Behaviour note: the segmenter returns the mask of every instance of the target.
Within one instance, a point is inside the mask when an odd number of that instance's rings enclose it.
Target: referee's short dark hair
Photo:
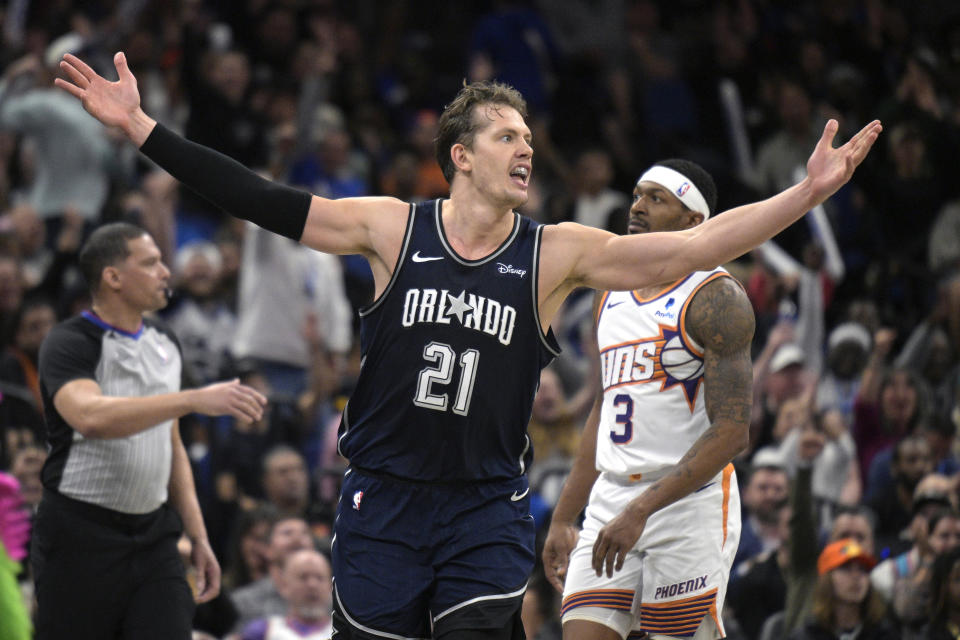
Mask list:
[[[128,241],[148,235],[147,231],[136,225],[124,222],[116,222],[99,227],[90,236],[81,249],[79,256],[79,266],[91,293],[96,293],[99,288],[103,271],[107,266],[113,266],[127,258],[130,254]]]

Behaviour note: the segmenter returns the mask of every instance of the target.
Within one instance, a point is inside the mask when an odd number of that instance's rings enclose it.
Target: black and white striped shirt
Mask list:
[[[154,320],[145,319],[135,334],[111,326],[90,311],[57,325],[48,336],[41,347],[39,372],[50,453],[42,471],[43,486],[74,499],[125,513],[143,514],[156,510],[166,501],[171,467],[171,419],[130,436],[112,439],[88,439],[72,428],[56,410],[52,399],[65,384],[76,379],[93,379],[106,396],[139,397],[174,392],[180,390],[182,361],[179,345],[171,331]]]

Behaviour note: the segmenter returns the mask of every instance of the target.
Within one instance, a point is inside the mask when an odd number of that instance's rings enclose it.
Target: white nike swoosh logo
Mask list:
[[[440,260],[444,259],[443,256],[429,257],[421,257],[418,250],[412,257],[412,261],[419,263]]]
[[[522,499],[527,495],[529,491],[529,486],[528,488],[518,495],[516,491],[513,494],[510,498],[511,501],[518,501]]]

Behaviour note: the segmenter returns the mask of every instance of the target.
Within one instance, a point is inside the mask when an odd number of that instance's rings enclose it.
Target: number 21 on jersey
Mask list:
[[[458,355],[450,345],[437,342],[430,342],[424,347],[423,354],[424,359],[433,364],[422,369],[419,374],[413,403],[419,407],[440,411],[446,411],[449,405],[449,394],[445,391],[453,380],[454,362],[459,362],[460,374],[452,409],[453,413],[466,416],[469,411],[479,359],[479,352],[474,349],[468,349]]]

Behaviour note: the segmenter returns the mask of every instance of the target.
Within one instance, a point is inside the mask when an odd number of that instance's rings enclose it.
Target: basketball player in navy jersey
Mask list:
[[[534,562],[534,526],[529,514],[526,470],[533,455],[525,431],[541,368],[558,352],[549,324],[567,295],[578,286],[623,290],[669,279],[734,258],[783,229],[846,182],[879,135],[880,122],[872,122],[840,149],[830,147],[838,124],[830,120],[808,164],[809,178],[769,200],[741,207],[687,232],[624,237],[570,223],[543,227],[513,212],[526,201],[534,152],[523,99],[514,89],[493,83],[467,84],[443,112],[437,144],[437,157],[451,188],[450,198],[414,206],[392,198],[325,199],[264,180],[232,160],[173,134],[143,113],[135,81],[121,52],[113,58],[120,80],[111,84],[75,56],[66,56],[60,65],[67,78],[55,83],[82,101],[86,110],[107,125],[119,127],[144,154],[223,210],[327,253],[365,255],[375,276],[375,301],[361,312],[362,373],[343,417],[338,447],[351,464],[344,481],[332,545],[336,638],[520,638],[519,606]]]
[[[678,281],[667,280],[632,291],[598,294],[595,312],[604,386],[587,420],[578,455],[554,511],[543,553],[546,576],[564,595],[562,615],[565,640],[621,640],[636,630],[654,639],[685,637],[703,640],[725,637],[720,613],[740,530],[736,477],[729,462],[747,445],[752,383],[751,347],[755,314],[744,290],[723,268],[690,273]],[[716,210],[716,188],[710,175],[696,163],[684,160],[666,160],[655,164],[638,179],[628,215],[628,233],[643,234],[696,228]],[[582,533],[576,521],[590,498]],[[616,367],[625,357],[634,365],[625,369]]]

